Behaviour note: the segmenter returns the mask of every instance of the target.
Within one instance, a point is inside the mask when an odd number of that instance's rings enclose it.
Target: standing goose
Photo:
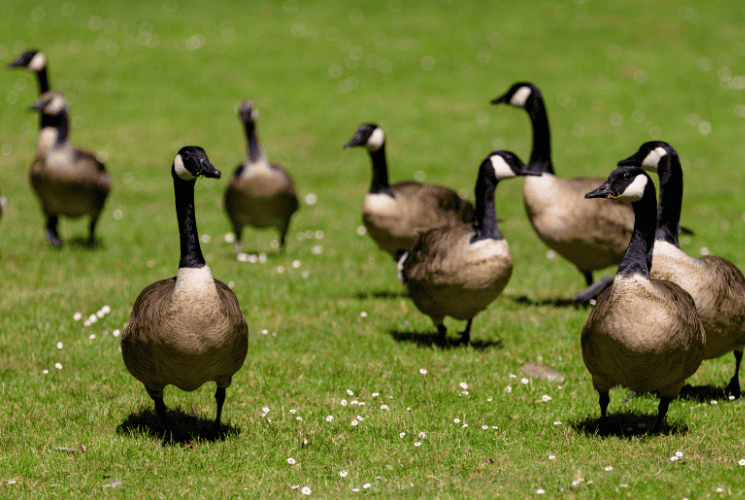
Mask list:
[[[111,187],[110,179],[103,164],[89,151],[72,145],[69,141],[69,108],[66,100],[60,92],[50,91],[43,94],[39,100],[29,109],[41,112],[46,124],[40,131],[36,156],[30,171],[30,181],[40,201],[46,220],[46,237],[54,245],[59,246],[63,244],[57,231],[58,217],[62,215],[74,218],[90,215],[88,246],[93,246],[95,239],[95,227]]]
[[[22,53],[13,61],[7,67],[14,68],[23,68],[32,71],[36,74],[39,91],[40,96],[50,90],[47,71],[47,61],[45,55],[40,51],[36,49],[32,49]],[[42,113],[40,120],[40,130],[48,125],[52,118]]]
[[[476,220],[471,223],[464,223],[436,228],[422,234],[410,249],[401,256],[399,262],[399,278],[407,287],[411,297],[418,309],[431,318],[438,330],[438,342],[443,346],[446,341],[446,329],[443,323],[445,315],[467,321],[466,329],[461,334],[461,342],[467,344],[470,340],[470,330],[474,316],[483,310],[502,292],[510,278],[513,265],[507,242],[499,230],[495,208],[495,192],[498,180],[522,175],[533,175],[516,155],[500,150],[492,153],[481,163],[475,188],[476,210]]]
[[[226,189],[224,197],[224,205],[236,236],[235,253],[240,255],[242,248],[242,228],[247,224],[258,228],[275,227],[280,231],[280,251],[284,250],[286,237],[292,215],[298,210],[298,200],[291,176],[287,171],[280,166],[270,163],[258,139],[255,122],[258,117],[258,112],[251,101],[243,101],[239,109],[239,116],[245,127],[248,146],[248,155],[242,164],[237,167]]]
[[[527,110],[531,120],[533,133],[533,145],[528,167],[539,176],[526,177],[524,184],[524,201],[529,219],[539,237],[553,250],[576,266],[584,276],[588,287],[593,284],[592,272],[620,262],[628,245],[634,225],[634,211],[629,203],[616,203],[606,200],[585,201],[584,194],[600,185],[605,180],[601,178],[583,178],[561,179],[555,176],[551,155],[550,133],[546,109],[540,90],[532,83],[520,82],[515,84],[503,95],[491,101],[494,104],[506,103]],[[589,289],[573,298],[578,301],[586,301],[594,295]],[[602,290],[603,282],[610,282],[609,278],[598,283]]]
[[[177,277],[156,282],[145,288],[137,298],[121,341],[123,360],[130,373],[144,385],[150,397],[154,400],[157,414],[165,427],[166,408],[163,399],[163,390],[170,383],[186,391],[196,390],[205,383],[212,381],[217,383],[216,399],[217,409],[213,431],[219,430],[226,388],[230,386],[233,376],[244,364],[248,343],[248,327],[235,295],[224,283],[214,279],[201,251],[195,217],[194,186],[198,177],[219,178],[221,173],[213,167],[203,149],[195,146],[188,146],[181,149],[175,157],[171,171],[173,178],[180,239],[180,260]]]
[[[637,152],[629,158],[620,161],[619,165],[631,165],[657,172],[660,179],[660,201],[657,213],[657,224],[651,273],[652,277],[658,279],[668,279],[678,284],[692,296],[706,333],[706,346],[703,359],[718,358],[733,350],[735,358],[735,373],[724,390],[738,398],[741,396],[739,373],[745,341],[745,279],[741,271],[730,261],[721,257],[707,255],[700,258],[692,258],[680,249],[677,230],[681,212],[683,185],[683,174],[678,154],[668,143],[657,141],[644,143]]]
[[[452,189],[438,185],[407,181],[389,184],[385,148],[385,135],[381,128],[373,124],[367,123],[360,125],[354,136],[344,147],[363,146],[368,150],[372,161],[373,176],[371,186],[363,205],[363,222],[369,234],[379,247],[396,258],[403,252],[408,250],[421,234],[428,230],[442,226],[474,222],[474,208],[471,203],[463,199]]]
[[[609,390],[616,385],[622,385],[639,392],[659,391],[660,399],[655,432],[659,431],[671,400],[679,393],[685,380],[696,372],[703,359],[705,346],[705,333],[692,298],[683,288],[671,281],[652,279],[650,274],[655,236],[656,193],[651,178],[639,167],[620,167],[612,172],[608,180],[595,190],[586,194],[587,198],[605,198],[631,202],[635,213],[635,224],[631,240],[610,287],[600,295],[582,330],[581,341],[583,360],[592,377],[593,385],[598,392],[602,418],[606,419],[609,400]]]

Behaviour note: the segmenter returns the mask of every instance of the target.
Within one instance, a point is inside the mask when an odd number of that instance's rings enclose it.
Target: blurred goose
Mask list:
[[[242,228],[247,224],[258,228],[275,227],[280,231],[280,252],[284,249],[291,217],[298,210],[298,201],[294,185],[290,174],[280,166],[269,163],[267,156],[259,142],[256,130],[256,120],[259,114],[252,101],[243,101],[239,109],[239,116],[245,127],[248,146],[248,155],[244,161],[235,171],[226,189],[224,197],[224,205],[236,236],[235,250],[237,255],[242,251]]]
[[[476,220],[471,223],[462,223],[433,229],[422,234],[408,252],[403,253],[399,261],[399,278],[407,287],[411,297],[418,309],[431,318],[438,330],[438,342],[445,345],[447,332],[443,322],[445,315],[467,321],[466,329],[461,333],[461,343],[470,342],[470,330],[474,316],[483,310],[502,292],[510,278],[513,265],[507,242],[499,230],[495,208],[495,190],[500,179],[531,174],[519,158],[512,153],[500,150],[489,155],[480,165],[475,189],[476,209]]]
[[[224,283],[214,279],[201,251],[195,215],[194,186],[198,177],[219,178],[221,173],[213,167],[203,149],[195,146],[188,146],[181,149],[176,156],[171,169],[174,185],[176,208],[180,237],[180,262],[176,277],[156,282],[145,288],[137,298],[121,341],[123,360],[130,373],[144,385],[150,397],[154,400],[157,414],[165,426],[166,408],[162,398],[166,385],[174,385],[185,391],[194,391],[208,381],[217,382],[216,400],[217,410],[213,430],[219,431],[220,423],[226,388],[230,386],[233,376],[244,364],[248,343],[248,327],[235,295]]]
[[[103,164],[89,151],[72,145],[69,140],[69,110],[67,101],[60,92],[50,91],[43,94],[39,100],[29,109],[41,112],[47,125],[40,131],[36,156],[30,171],[30,181],[40,201],[46,220],[46,237],[55,246],[63,245],[57,230],[58,217],[62,215],[74,218],[90,215],[88,246],[94,245],[95,226],[111,188],[110,179]]]
[[[635,213],[635,224],[631,241],[610,287],[600,295],[582,330],[581,342],[583,359],[592,377],[593,385],[598,392],[602,418],[606,419],[609,400],[609,390],[616,385],[622,385],[639,392],[657,391],[660,396],[655,432],[659,431],[670,403],[679,393],[685,380],[696,372],[703,359],[705,346],[705,332],[692,298],[683,288],[671,281],[652,279],[650,274],[655,236],[656,193],[651,178],[639,167],[620,167],[613,171],[607,181],[593,191],[586,194],[587,198],[605,198],[631,202]]]
[[[4,196],[0,196],[0,217],[7,209],[8,203],[6,198]]]
[[[363,209],[363,221],[367,231],[380,248],[388,252],[395,258],[403,252],[408,250],[421,234],[427,230],[442,226],[474,222],[474,208],[471,203],[463,199],[452,189],[438,185],[407,181],[389,184],[385,148],[385,135],[382,129],[374,124],[367,123],[361,125],[352,139],[344,147],[363,146],[369,151],[372,162],[373,175],[370,189],[364,200]]]
[[[721,257],[709,255],[698,258],[692,258],[680,249],[677,230],[681,212],[683,188],[683,174],[679,157],[674,148],[667,143],[659,141],[651,141],[643,144],[633,156],[619,162],[619,166],[635,166],[659,173],[660,182],[660,199],[657,215],[657,225],[652,263],[651,276],[657,279],[668,279],[679,285],[692,296],[706,333],[706,346],[703,359],[717,358],[729,352],[735,352],[735,372],[725,390],[736,397],[741,397],[739,374],[745,340],[745,279],[741,271],[730,261]]]
[[[47,61],[45,55],[40,51],[36,49],[32,49],[22,53],[7,66],[11,68],[23,68],[32,71],[36,74],[39,91],[39,96],[50,90],[47,71]],[[40,122],[40,129],[48,125],[47,121],[52,119],[48,116],[41,113]]]

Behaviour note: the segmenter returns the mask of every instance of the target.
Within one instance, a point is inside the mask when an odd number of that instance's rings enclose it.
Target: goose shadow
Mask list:
[[[523,305],[534,306],[570,307],[571,306],[578,309],[586,306],[571,299],[558,298],[542,299],[532,299],[525,295],[513,296],[515,295],[506,295],[507,298],[515,303]]]
[[[71,246],[69,247],[81,248],[85,250],[93,251],[106,250],[106,245],[102,241],[102,240],[96,237],[93,242],[90,246],[87,239],[78,235],[77,237],[72,237],[65,240],[64,244]]]
[[[137,412],[132,412],[116,429],[117,434],[129,436],[153,436],[161,440],[163,445],[182,445],[189,446],[195,443],[221,441],[241,433],[241,428],[229,424],[221,423],[219,430],[216,432],[212,429],[214,421],[210,419],[203,419],[198,415],[186,413],[179,408],[166,410],[166,420],[169,428],[165,430],[158,416],[152,409],[148,408]]]
[[[410,331],[390,330],[389,332],[395,341],[413,343],[420,347],[434,347],[442,349],[452,349],[460,347],[468,347],[457,339],[448,337],[444,344],[440,342],[437,332],[418,332]],[[476,350],[499,349],[503,349],[503,343],[500,339],[494,340],[489,340],[471,339],[469,346]]]
[[[684,435],[688,433],[688,426],[680,422],[674,421],[668,425],[669,417],[665,419],[659,432],[653,432],[657,419],[657,413],[651,415],[635,412],[625,412],[609,413],[605,421],[600,417],[589,417],[568,423],[578,433],[591,437],[615,437],[629,439],[645,436],[660,435]]]
[[[386,290],[381,290],[379,291],[364,291],[356,292],[354,295],[355,298],[360,300],[375,299],[395,299],[408,298],[409,296],[408,292],[404,290],[397,292],[393,292]]]
[[[724,388],[707,385],[694,386],[686,384],[681,390],[678,398],[703,403],[708,403],[711,401],[728,401],[729,397]]]

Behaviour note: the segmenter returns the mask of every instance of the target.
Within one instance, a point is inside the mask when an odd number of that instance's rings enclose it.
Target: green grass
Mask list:
[[[656,415],[657,398],[612,390],[610,411],[616,432],[604,438],[595,434],[599,407],[579,350],[579,335],[588,311],[550,305],[554,298],[568,298],[584,284],[581,275],[565,261],[547,258],[523,211],[520,180],[499,184],[497,208],[514,260],[514,274],[503,295],[474,321],[474,347],[441,350],[430,345],[436,329],[406,298],[389,257],[356,231],[371,169],[364,150],[341,150],[361,121],[379,122],[387,132],[391,181],[423,176],[471,197],[478,164],[494,148],[503,147],[529,157],[530,127],[523,111],[488,104],[517,80],[531,80],[544,90],[551,122],[555,165],[559,176],[604,175],[658,131],[683,157],[686,185],[683,223],[697,233],[682,246],[694,256],[704,247],[741,265],[745,264],[744,185],[743,91],[723,88],[720,78],[745,74],[745,10],[739,1],[715,1],[687,8],[671,1],[535,2],[346,2],[331,0],[246,3],[166,2],[7,4],[0,22],[0,63],[5,64],[26,47],[41,47],[48,57],[51,83],[71,100],[74,142],[105,156],[114,187],[98,229],[99,247],[85,250],[86,222],[63,220],[59,228],[68,245],[57,251],[45,242],[41,212],[26,178],[36,141],[38,119],[25,110],[38,97],[32,74],[0,70],[0,191],[11,203],[0,227],[0,498],[298,498],[306,485],[314,498],[521,498],[539,496],[566,498],[737,498],[745,486],[741,467],[745,430],[742,402],[703,397],[674,400],[663,435],[644,435]],[[157,438],[152,401],[123,365],[114,330],[123,328],[138,292],[153,281],[176,275],[178,240],[169,167],[179,146],[202,145],[224,178],[197,185],[197,216],[206,258],[216,278],[233,283],[250,327],[249,357],[226,394],[224,441],[201,440],[201,429],[214,419],[214,384],[189,394],[169,387],[164,398],[177,428],[172,442]],[[260,111],[259,135],[271,159],[292,171],[301,198],[314,193],[317,204],[304,204],[294,220],[286,254],[278,255],[269,247],[276,233],[246,230],[246,250],[268,252],[265,264],[238,263],[223,237],[230,229],[220,201],[230,172],[246,153],[235,105],[251,97]],[[689,384],[722,388],[732,374],[733,357],[706,361]],[[522,385],[522,364],[540,360],[567,374],[561,387],[535,378]],[[112,312],[86,328],[73,314],[92,315],[107,304]],[[87,451],[65,452],[55,448],[82,446]],[[698,131],[701,121],[711,124],[708,135]],[[451,332],[464,326],[450,319]]]

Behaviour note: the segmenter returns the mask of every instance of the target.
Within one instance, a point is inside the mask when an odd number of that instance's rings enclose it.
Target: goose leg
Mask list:
[[[220,428],[220,424],[222,411],[226,395],[226,389],[218,386],[215,395],[217,406],[216,418],[215,422],[213,426],[213,431],[218,432]]]
[[[148,395],[154,400],[156,412],[160,420],[163,427],[167,429],[166,420],[166,407],[163,400],[162,395],[162,390],[155,390],[147,389]]]
[[[600,392],[599,390],[599,403],[601,411],[601,416],[604,421],[607,417],[607,410],[610,400],[608,391]]]
[[[612,285],[614,277],[610,276],[606,276],[586,288],[574,296],[572,300],[577,304],[587,305],[591,299],[596,299],[604,291]]]
[[[447,336],[447,331],[445,326],[443,325],[445,324],[438,324],[437,327],[438,333],[438,337],[436,343],[441,346],[442,346],[446,345],[447,339],[446,334]]]
[[[50,215],[47,217],[46,230],[46,236],[49,242],[56,246],[62,246],[63,243],[58,234],[57,228],[58,222],[58,216],[54,215]]]
[[[668,410],[669,405],[673,398],[671,397],[661,397],[661,399],[658,408],[658,416],[654,431],[657,434],[660,430],[666,414]]]
[[[87,242],[87,246],[90,247],[94,246],[95,242],[95,236],[94,236],[96,224],[97,224],[98,216],[94,216],[91,220],[89,227],[89,237]]]
[[[468,345],[470,342],[470,332],[472,324],[473,318],[472,318],[467,321],[466,329],[462,332],[461,331],[461,336],[460,343]]]
[[[235,243],[235,250],[236,256],[240,254],[242,250],[242,226],[234,225]]]
[[[586,284],[589,288],[593,283],[594,281],[593,279],[591,270],[586,272],[583,272],[583,274],[586,280]]]
[[[739,371],[743,355],[743,351],[734,350],[733,353],[734,354],[736,363],[735,368],[735,372],[729,383],[725,388],[725,392],[733,396],[737,399],[741,398],[741,392],[739,380]]]

